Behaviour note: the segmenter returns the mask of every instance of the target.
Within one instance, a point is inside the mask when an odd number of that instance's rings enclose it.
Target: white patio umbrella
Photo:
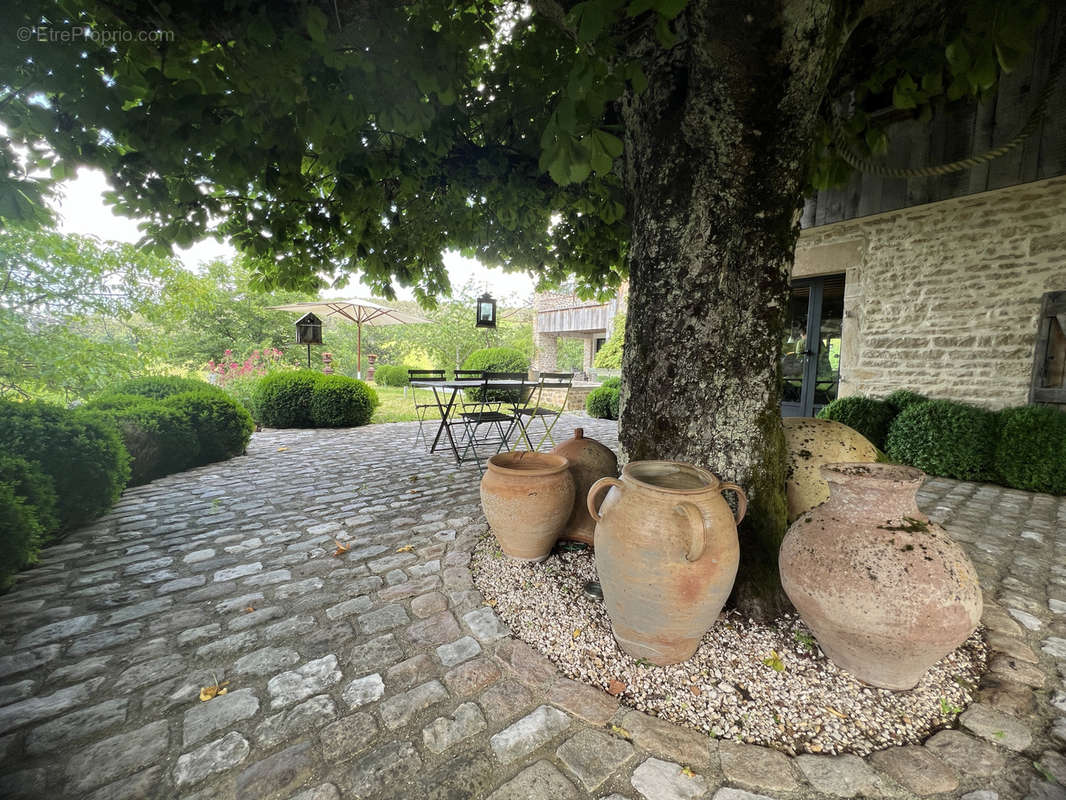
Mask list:
[[[305,313],[311,312],[323,319],[338,318],[353,322],[357,325],[357,373],[362,378],[361,361],[361,331],[363,325],[426,324],[432,321],[420,316],[384,306],[362,299],[341,300],[326,299],[316,301],[268,307],[272,310],[291,311]]]

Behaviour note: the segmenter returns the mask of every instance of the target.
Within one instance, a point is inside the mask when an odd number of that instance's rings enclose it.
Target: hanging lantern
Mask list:
[[[487,292],[477,299],[476,327],[496,328],[497,303]]]
[[[295,323],[297,335],[296,343],[309,345],[314,344],[322,345],[322,322],[314,313],[308,313]]]

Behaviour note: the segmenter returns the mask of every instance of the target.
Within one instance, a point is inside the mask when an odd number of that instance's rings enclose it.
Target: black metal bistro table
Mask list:
[[[446,437],[457,463],[463,463],[451,430],[453,425],[459,424],[453,420],[455,406],[460,391],[469,389],[502,390],[531,389],[537,385],[534,381],[467,379],[463,380],[412,380],[409,385],[415,388],[431,389],[442,418],[429,452],[435,452],[443,433]],[[515,413],[521,405],[521,398],[526,392],[514,392],[519,401],[512,403]],[[476,447],[473,454],[477,460]]]

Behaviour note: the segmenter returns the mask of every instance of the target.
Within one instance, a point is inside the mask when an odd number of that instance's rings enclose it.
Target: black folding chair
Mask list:
[[[412,397],[419,426],[418,432],[415,443],[417,445],[420,439],[428,451],[430,444],[424,432],[424,424],[428,418],[437,419],[440,413],[440,408],[434,392],[433,402],[420,402],[417,393],[417,387],[412,387]],[[446,379],[444,370],[408,370],[409,380],[434,381],[442,382]]]
[[[476,399],[478,410],[462,412],[465,445],[459,460],[464,462],[470,453],[481,472],[482,468],[477,448],[484,445],[496,445],[495,453],[499,453],[508,444],[511,433],[517,425],[518,411],[526,401],[532,385],[526,381],[527,373],[485,372]],[[477,431],[483,426],[488,426],[488,435],[480,438]],[[500,386],[500,381],[507,381],[508,385]],[[506,407],[511,413],[504,412]]]
[[[556,444],[552,434],[552,430],[566,407],[566,404],[573,380],[573,373],[542,373],[529,401],[525,406],[517,410],[517,423],[523,435],[515,444],[515,450],[523,438],[531,450],[538,451],[545,441],[550,441],[552,446]],[[545,401],[544,392],[562,391],[562,396],[558,409],[541,405]],[[532,445],[530,434],[535,420],[540,420],[540,430],[533,435],[541,435],[535,447]]]

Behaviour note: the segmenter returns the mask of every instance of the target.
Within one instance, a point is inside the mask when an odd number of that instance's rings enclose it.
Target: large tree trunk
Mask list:
[[[787,3],[692,0],[679,23],[680,40],[669,50],[648,39],[633,48],[649,80],[648,89],[625,103],[627,189],[633,225],[630,255],[630,289],[623,364],[620,441],[625,459],[671,459],[695,463],[745,487],[752,504],[741,530],[741,568],[733,598],[745,612],[762,620],[776,615],[785,603],[777,572],[777,552],[786,527],[784,438],[780,421],[780,352],[808,153],[820,100],[843,35],[843,20],[832,2]]]

